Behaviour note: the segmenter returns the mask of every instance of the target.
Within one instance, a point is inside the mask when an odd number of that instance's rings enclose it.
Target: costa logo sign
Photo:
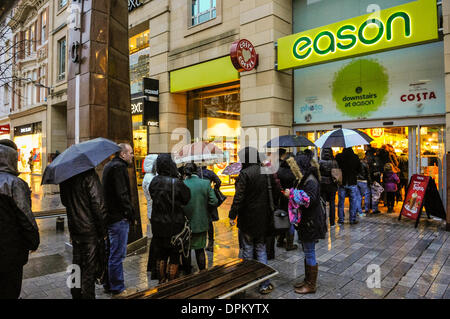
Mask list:
[[[416,0],[400,6],[378,11],[373,14],[368,14],[325,26],[278,39],[278,70],[302,67],[375,52],[390,50],[400,47],[408,46],[438,39],[437,15],[436,0]]]
[[[400,100],[403,102],[408,102],[406,101],[413,102],[419,102],[427,100],[435,99],[437,98],[435,92],[433,91],[429,92],[423,92],[417,93],[405,94],[401,95]]]
[[[257,67],[258,61],[258,53],[257,55],[254,47],[251,42],[245,39],[241,39],[234,42],[233,43],[230,50],[230,55],[233,66],[240,72],[245,71],[250,71]]]

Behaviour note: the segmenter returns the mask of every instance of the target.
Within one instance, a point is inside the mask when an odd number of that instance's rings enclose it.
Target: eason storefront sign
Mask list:
[[[278,39],[278,70],[303,67],[376,52],[390,50],[401,47],[414,45],[438,39],[437,14],[436,0],[417,0],[408,3],[346,20],[295,34]]]

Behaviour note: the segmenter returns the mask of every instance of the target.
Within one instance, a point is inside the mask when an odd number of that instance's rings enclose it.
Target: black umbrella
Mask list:
[[[315,144],[306,138],[307,137],[296,135],[283,135],[285,136],[280,136],[273,139],[268,142],[265,146],[266,148],[287,147],[300,147],[315,146]]]
[[[43,175],[41,184],[58,184],[72,177],[95,167],[111,155],[119,151],[120,147],[113,141],[103,138],[98,138],[77,144],[71,146],[63,152],[50,164],[46,168]]]

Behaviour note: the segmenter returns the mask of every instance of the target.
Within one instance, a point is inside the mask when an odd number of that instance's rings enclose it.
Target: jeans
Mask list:
[[[242,248],[242,259],[253,259],[254,253],[256,254],[256,259],[260,262],[267,265],[268,262],[267,259],[266,245],[265,244],[266,240],[264,237],[260,237],[256,238],[249,235],[240,231],[239,230],[241,240]],[[260,288],[264,289],[270,284],[270,280],[267,280],[260,284]]]
[[[317,244],[313,241],[314,242],[302,242],[303,251],[305,256],[306,264],[310,266],[313,266],[317,265],[315,253],[315,244]]]
[[[371,193],[370,186],[368,186],[367,181],[358,181],[357,184],[359,192],[358,208],[357,212],[362,213],[362,197],[364,197],[364,200],[365,212],[368,212],[370,208],[370,203]]]
[[[110,289],[111,290],[118,293],[122,292],[125,288],[123,270],[123,261],[126,256],[127,246],[129,227],[129,223],[127,220],[123,220],[108,226],[108,230],[110,245],[110,252],[108,264],[108,270]]]
[[[350,222],[352,222],[356,220],[356,214],[358,195],[358,189],[357,185],[341,185],[343,186],[339,186],[338,193],[338,221],[340,222],[344,222],[344,208],[345,198],[347,193],[349,194],[350,206],[349,210],[350,212]]]

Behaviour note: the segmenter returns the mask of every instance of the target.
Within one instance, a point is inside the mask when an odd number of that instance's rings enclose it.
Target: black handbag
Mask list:
[[[192,232],[189,225],[189,221],[185,215],[185,221],[183,229],[179,233],[172,236],[170,242],[171,246],[178,250],[178,252],[182,254],[184,258],[188,258],[190,252],[191,236]],[[172,185],[172,216],[174,216],[175,197],[174,182],[173,177],[171,181]]]
[[[281,209],[276,209],[273,202],[272,189],[271,183],[269,174],[267,176],[269,195],[270,210],[274,213],[272,213],[273,217],[273,225],[276,232],[284,232],[290,229],[291,225],[288,212],[285,211]]]
[[[214,191],[216,196],[218,200],[218,204],[217,207],[219,207],[227,198],[220,190],[219,188],[214,188]]]

